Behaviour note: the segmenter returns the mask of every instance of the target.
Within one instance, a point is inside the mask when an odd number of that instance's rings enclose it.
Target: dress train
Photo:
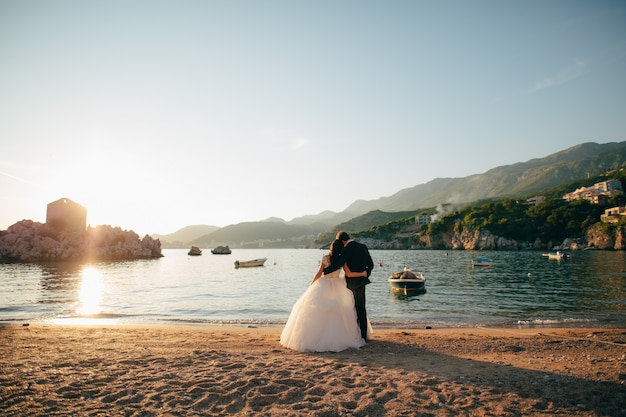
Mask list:
[[[353,294],[346,286],[345,278],[338,271],[332,274],[323,276],[314,282],[295,303],[285,326],[281,334],[280,343],[284,346],[302,352],[323,352],[328,351],[337,352],[350,348],[360,348],[366,344],[361,335],[357,320]],[[371,326],[368,320],[368,339],[371,334]]]

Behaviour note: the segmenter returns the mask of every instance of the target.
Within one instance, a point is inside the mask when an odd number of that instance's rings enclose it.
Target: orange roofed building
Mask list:
[[[46,223],[56,229],[60,230],[82,232],[86,231],[87,209],[81,205],[67,198],[63,198],[47,204],[47,210]]]

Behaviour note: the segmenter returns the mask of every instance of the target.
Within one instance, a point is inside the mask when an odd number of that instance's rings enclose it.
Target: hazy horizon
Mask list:
[[[109,224],[145,234],[168,234],[193,224],[221,226],[276,217],[288,220],[329,210],[340,213],[356,200],[373,200],[442,177],[463,178],[500,166],[540,158],[585,142],[605,143],[626,141],[626,3],[614,1],[442,2],[414,1],[381,2],[373,1],[176,1],[33,1],[3,0],[0,4],[0,50],[5,62],[0,68],[0,188],[0,231],[24,218],[45,222],[46,204],[65,196],[88,208],[88,224]]]

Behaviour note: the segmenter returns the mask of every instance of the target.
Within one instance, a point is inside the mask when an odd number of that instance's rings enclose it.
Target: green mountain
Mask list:
[[[269,220],[258,222],[246,222],[227,226],[209,234],[203,236],[191,242],[191,244],[202,247],[214,247],[220,245],[228,245],[232,247],[243,248],[268,247],[308,247],[321,231],[327,230],[328,225],[323,223],[317,223],[309,225],[295,224],[290,224],[280,219],[269,219]]]
[[[164,248],[180,247],[178,248],[189,246],[191,241],[220,229],[219,227],[207,225],[191,225],[180,229],[176,232],[164,235],[154,234],[150,235],[155,239],[159,239],[161,242]]]
[[[353,232],[365,230],[417,214],[433,214],[436,207],[446,206],[453,207],[484,200],[526,196],[562,186],[612,170],[626,166],[626,142],[612,142],[607,144],[584,143],[553,154],[546,157],[494,168],[484,173],[461,178],[437,178],[427,183],[401,190],[390,196],[368,201],[362,200],[356,201],[340,214],[329,211],[297,218],[289,222],[274,218],[259,222],[246,222],[200,233],[199,226],[189,226],[195,236],[187,240],[180,238],[182,229],[174,234],[179,242],[185,242],[183,247],[191,244],[207,248],[227,244],[234,247],[306,247],[330,242],[337,229],[341,228]],[[165,235],[163,239],[168,243],[172,235]],[[210,228],[215,226],[202,226]]]
[[[339,230],[345,231],[352,235],[358,232],[365,231],[376,227],[395,223],[403,219],[410,219],[413,224],[415,216],[421,214],[435,214],[435,210],[431,208],[429,209],[422,209],[409,211],[395,212],[384,212],[380,210],[374,210],[362,215],[358,216],[334,226],[329,230],[319,234],[315,242],[317,246],[325,246],[330,244],[334,239]],[[398,226],[394,226],[398,231],[402,227],[398,222]]]
[[[553,188],[583,178],[626,166],[626,142],[604,144],[584,143],[540,159],[533,159],[526,162],[494,168],[484,173],[461,178],[437,178],[425,184],[402,190],[391,196],[369,201],[356,201],[345,210],[351,213],[363,214],[376,209],[389,212],[415,210],[422,208],[435,207],[441,204],[463,204],[490,198],[505,198],[532,194],[543,190]]]
[[[401,218],[366,229],[350,229],[350,222],[336,227],[351,231],[354,237],[360,240],[369,239],[368,246],[377,249],[398,249],[421,248],[455,249],[460,247],[474,249],[478,248],[489,249],[547,249],[564,244],[564,248],[583,247],[623,249],[622,239],[623,233],[617,230],[618,225],[599,222],[602,214],[610,207],[624,206],[626,199],[623,195],[615,195],[600,205],[583,199],[567,202],[561,196],[582,187],[590,187],[603,181],[617,180],[626,185],[626,168],[606,172],[599,175],[574,181],[551,189],[541,190],[538,194],[545,198],[539,205],[526,204],[526,199],[537,194],[498,199],[488,199],[470,203],[463,207],[458,206],[446,213],[440,212],[437,221],[422,225],[416,224],[414,216]],[[375,212],[371,212],[359,218],[366,218]]]

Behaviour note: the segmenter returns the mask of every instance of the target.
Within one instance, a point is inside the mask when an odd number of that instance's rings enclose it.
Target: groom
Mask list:
[[[355,241],[344,231],[339,231],[335,237],[345,245],[341,255],[342,262],[338,264],[334,264],[324,269],[324,274],[328,274],[342,267],[345,262],[353,276],[346,276],[347,288],[351,290],[354,297],[358,323],[361,331],[361,335],[363,339],[367,340],[367,320],[366,307],[365,286],[371,282],[369,279],[374,266],[371,256],[368,249],[365,245]]]

